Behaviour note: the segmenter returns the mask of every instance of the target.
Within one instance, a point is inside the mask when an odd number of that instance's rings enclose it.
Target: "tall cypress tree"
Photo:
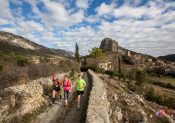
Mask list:
[[[120,56],[118,56],[118,68],[119,80],[121,77],[121,63]]]
[[[80,59],[79,50],[78,44],[76,42],[75,49],[75,57],[78,63],[80,63]]]

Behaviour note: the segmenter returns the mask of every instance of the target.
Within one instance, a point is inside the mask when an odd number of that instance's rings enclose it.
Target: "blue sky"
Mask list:
[[[64,49],[70,51],[74,51],[75,42],[78,42],[80,48],[80,52],[82,55],[87,54],[90,49],[94,47],[98,47],[100,43],[103,38],[108,37],[113,39],[117,41],[122,47],[139,52],[156,56],[170,54],[175,53],[175,0],[66,0],[0,0],[0,30],[9,32],[23,36],[33,41],[48,47],[53,48],[57,48]]]

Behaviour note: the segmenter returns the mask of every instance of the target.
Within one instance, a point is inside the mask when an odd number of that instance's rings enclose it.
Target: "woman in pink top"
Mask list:
[[[69,97],[71,88],[71,81],[69,80],[67,75],[64,76],[63,86],[64,90],[64,96],[65,104],[66,108],[68,105],[68,101],[67,101]]]

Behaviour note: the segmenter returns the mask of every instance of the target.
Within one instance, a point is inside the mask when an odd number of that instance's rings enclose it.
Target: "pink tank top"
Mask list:
[[[70,80],[66,80],[68,81],[64,81],[63,86],[65,91],[69,91],[71,88],[71,84]]]

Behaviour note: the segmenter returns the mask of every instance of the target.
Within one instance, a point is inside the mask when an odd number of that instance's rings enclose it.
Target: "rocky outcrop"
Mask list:
[[[15,118],[17,117],[20,118],[25,115],[25,114],[30,113],[38,109],[39,107],[48,103],[48,99],[46,97],[47,94],[50,93],[49,87],[50,89],[52,86],[51,77],[47,77],[49,78],[42,78],[32,81],[26,83],[26,84],[9,87],[2,90],[0,90],[0,122],[10,122]],[[63,77],[64,74],[59,74],[58,76],[59,78]]]
[[[110,38],[106,38],[102,40],[100,47],[103,51],[109,51],[114,52],[118,52],[118,47],[119,47],[118,43],[114,40]]]
[[[109,113],[109,103],[108,101],[105,87],[101,79],[95,74],[90,70],[88,71],[92,78],[92,84],[93,84],[89,99],[89,103],[87,111],[87,115],[86,122],[89,123],[110,123],[109,115],[108,111]]]

